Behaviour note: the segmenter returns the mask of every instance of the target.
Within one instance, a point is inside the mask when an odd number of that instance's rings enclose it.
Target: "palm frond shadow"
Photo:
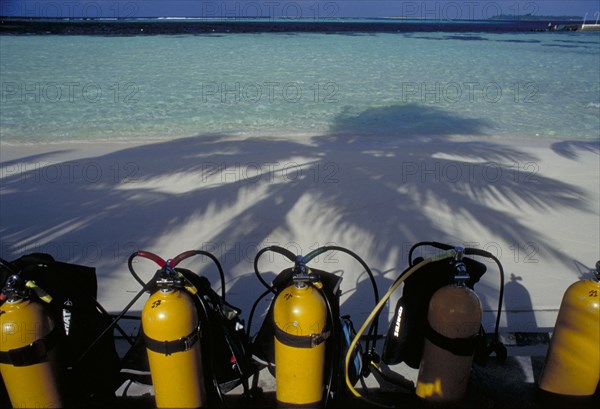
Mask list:
[[[448,227],[448,220],[480,226],[506,243],[535,242],[543,254],[565,260],[570,259],[545,236],[495,204],[500,203],[513,211],[530,206],[543,213],[552,209],[586,210],[589,206],[587,194],[573,185],[536,173],[537,158],[517,148],[489,140],[455,139],[455,135],[486,136],[487,121],[461,117],[436,108],[413,105],[372,108],[355,114],[345,109],[327,133],[305,140],[257,138],[244,138],[228,135],[205,135],[129,148],[68,164],[75,171],[51,180],[40,177],[54,169],[46,165],[2,180],[2,256],[9,259],[29,250],[52,250],[56,258],[95,265],[103,279],[120,279],[105,271],[126,271],[126,257],[137,248],[153,249],[161,239],[176,241],[189,224],[200,221],[211,229],[194,231],[194,247],[215,251],[227,271],[241,268],[251,272],[253,254],[270,240],[275,231],[293,234],[299,223],[315,234],[305,246],[333,242],[351,247],[377,269],[394,255],[398,269],[406,266],[405,246],[420,240],[461,241]],[[239,296],[247,307],[257,295],[241,290]],[[433,118],[442,119],[446,126],[432,126]],[[380,275],[377,282],[385,287],[389,282]],[[66,168],[66,163],[50,165]]]

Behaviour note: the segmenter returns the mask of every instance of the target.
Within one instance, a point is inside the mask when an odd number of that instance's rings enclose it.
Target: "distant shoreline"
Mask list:
[[[490,17],[489,20],[507,20],[530,21],[559,21],[582,22],[585,18],[581,16],[563,16],[535,15],[527,14],[519,16],[509,15],[499,15]]]
[[[271,16],[267,15],[261,16],[230,16],[226,15],[220,16],[138,16],[134,17],[118,16],[92,17],[76,16],[68,17],[24,16],[0,15],[0,20],[31,21],[134,21],[147,20],[170,21],[184,20],[207,21],[215,20],[234,21],[258,21],[262,20],[279,21],[299,21],[332,22],[337,21],[341,22],[348,21],[385,21],[394,20],[429,22],[435,21],[456,22],[482,22],[489,21],[493,22],[498,21],[517,22],[530,21],[528,22],[543,21],[582,22],[586,19],[581,16],[557,16],[513,15],[510,14],[506,15],[498,15],[485,19],[477,19],[471,18],[465,19],[455,18],[457,19],[432,18],[413,16],[396,16],[372,17],[299,17]]]
[[[32,18],[0,17],[0,34],[24,35],[37,34],[78,35],[145,35],[243,33],[283,33],[306,32],[326,33],[361,32],[367,33],[386,32],[392,33],[431,32],[537,32],[548,31],[548,20],[438,20],[387,18],[358,19],[354,18],[319,19],[233,18],[73,18]],[[555,20],[551,22],[556,31],[577,31],[583,22]]]

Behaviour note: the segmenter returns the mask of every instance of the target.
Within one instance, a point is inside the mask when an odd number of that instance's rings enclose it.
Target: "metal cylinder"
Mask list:
[[[539,383],[539,387],[543,390],[557,394],[575,396],[589,396],[594,394],[600,379],[600,281],[589,279],[577,282],[571,285],[564,294]]]
[[[416,386],[416,394],[423,399],[433,401],[455,401],[461,399],[466,391],[473,359],[474,345],[474,337],[478,332],[481,324],[482,314],[482,309],[480,301],[475,292],[465,286],[449,285],[438,289],[430,299],[428,314],[428,328]]]
[[[187,292],[174,289],[163,289],[154,293],[147,301],[142,312],[142,325],[155,395],[157,408],[195,408],[204,406],[206,402],[206,396],[199,336],[199,320],[195,305],[191,297]]]
[[[275,344],[276,396],[279,405],[305,405],[313,407],[318,407],[323,397],[323,388],[325,349],[323,334],[327,320],[327,313],[326,302],[320,291],[312,285],[301,283],[294,283],[279,293],[274,303],[274,322],[276,327]]]
[[[51,340],[55,324],[45,308],[40,303],[27,299],[17,299],[5,302],[0,308],[0,320],[1,332],[0,353],[3,358],[0,364],[0,372],[4,381],[12,406],[16,408],[47,408],[62,407],[62,401],[59,389],[58,364]]]

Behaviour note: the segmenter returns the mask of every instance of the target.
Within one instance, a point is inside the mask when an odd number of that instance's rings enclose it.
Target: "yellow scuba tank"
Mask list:
[[[268,246],[259,251],[254,260],[254,271],[258,279],[268,289],[255,302],[250,313],[248,329],[252,321],[253,312],[261,299],[271,292],[274,296],[260,330],[252,339],[253,353],[259,362],[266,362],[271,370],[275,370],[276,386],[276,400],[281,407],[326,407],[343,405],[346,391],[339,374],[346,372],[346,382],[350,385],[355,385],[359,378],[365,376],[366,370],[363,366],[364,358],[375,360],[377,320],[372,321],[368,335],[374,341],[364,343],[367,351],[364,355],[356,337],[353,341],[354,331],[349,316],[340,316],[339,298],[341,293],[340,286],[342,278],[332,273],[316,269],[310,270],[306,265],[317,256],[330,251],[339,251],[349,255],[360,263],[371,280],[376,305],[380,300],[374,276],[369,267],[356,253],[339,246],[322,246],[303,256],[296,255],[287,249],[277,246]],[[258,265],[259,257],[268,252],[274,252],[294,263],[293,267],[281,271],[270,285],[262,278]],[[352,363],[348,364],[343,361],[346,351]]]
[[[310,270],[305,265],[300,255],[294,268],[293,283],[278,294],[274,304],[273,316],[275,331],[275,344],[276,398],[280,405],[304,405],[318,407],[323,399],[323,388],[325,357],[325,341],[329,334],[327,327],[328,315],[326,301],[320,290],[321,282],[311,282]]]
[[[478,333],[481,325],[482,313],[482,307],[479,299],[474,291],[465,286],[465,282],[469,277],[464,264],[461,260],[463,251],[459,251],[455,259],[456,276],[454,284],[445,286],[436,291],[430,300],[427,321],[426,338],[417,381],[416,394],[423,399],[431,401],[455,401],[461,399],[466,391],[473,358],[475,343],[475,337]]]
[[[600,379],[600,260],[596,264],[595,278],[591,279],[581,280],[571,285],[564,293],[545,363],[539,382],[539,387],[548,392],[564,395],[575,396],[590,396],[594,394]]]
[[[59,390],[58,373],[58,365],[54,348],[58,334],[53,320],[44,306],[31,298],[31,290],[37,292],[40,299],[48,303],[52,299],[40,289],[31,281],[24,283],[20,275],[13,275],[8,278],[6,286],[2,291],[7,299],[4,304],[0,306],[0,324],[2,333],[0,343],[0,372],[4,381],[12,406],[16,408],[49,407],[62,407],[63,404]]]
[[[158,290],[152,294],[145,304],[142,311],[142,329],[147,351],[151,375],[155,393],[156,404],[158,408],[195,408],[204,406],[207,402],[200,346],[200,320],[192,296],[196,290],[182,275],[174,269],[176,262],[164,261],[159,257],[147,252],[137,252],[131,257],[142,256],[153,260],[160,265],[159,278],[156,282]]]

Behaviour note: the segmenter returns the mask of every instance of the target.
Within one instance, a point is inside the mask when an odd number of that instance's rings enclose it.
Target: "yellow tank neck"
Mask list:
[[[306,290],[309,286],[306,282],[300,281],[296,282],[294,282],[293,287],[294,289],[302,291]]]

